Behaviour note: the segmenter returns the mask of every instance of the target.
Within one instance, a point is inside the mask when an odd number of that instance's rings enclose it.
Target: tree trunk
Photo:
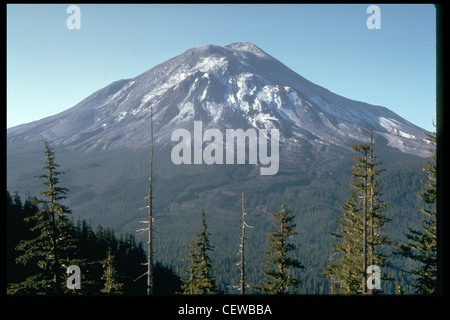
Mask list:
[[[151,107],[151,140],[150,163],[149,189],[148,201],[149,201],[148,207],[149,205],[148,226],[148,238],[147,261],[147,295],[153,295],[153,261],[152,257],[153,253],[152,246],[152,226],[153,222],[152,207],[152,184],[153,162],[153,104]]]

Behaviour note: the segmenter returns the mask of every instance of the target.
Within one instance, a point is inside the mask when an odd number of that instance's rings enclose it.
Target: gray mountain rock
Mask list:
[[[23,141],[47,140],[52,144],[63,145],[76,150],[91,150],[124,148],[135,149],[145,149],[149,147],[150,105],[154,107],[154,128],[156,145],[173,145],[170,139],[171,134],[177,127],[193,131],[193,121],[202,121],[203,129],[214,128],[221,130],[228,128],[279,129],[282,152],[304,148],[323,150],[333,146],[348,148],[354,143],[368,141],[369,131],[373,129],[375,138],[387,145],[406,153],[422,156],[428,155],[428,144],[423,130],[386,108],[344,98],[308,81],[253,44],[246,42],[224,46],[206,45],[191,49],[131,79],[119,80],[92,94],[70,109],[45,119],[7,129],[8,144]]]

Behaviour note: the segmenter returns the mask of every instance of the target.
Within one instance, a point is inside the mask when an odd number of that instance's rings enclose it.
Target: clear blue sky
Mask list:
[[[194,5],[100,5],[80,4],[81,30],[69,30],[65,23],[71,14],[66,13],[67,5],[22,5],[7,5],[7,127],[38,120],[70,108],[89,95],[116,80],[134,77],[190,48],[206,44],[225,45],[235,42],[250,41],[307,79],[345,97],[387,107],[413,123],[432,131],[432,120],[436,120],[436,60],[435,7],[431,5],[401,5],[380,4],[381,29],[368,30],[366,23],[371,14],[366,13],[367,5],[251,5],[226,4]]]

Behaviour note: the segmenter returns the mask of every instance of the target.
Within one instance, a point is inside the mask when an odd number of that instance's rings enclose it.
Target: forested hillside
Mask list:
[[[137,243],[134,235],[126,233],[117,234],[113,229],[99,225],[94,230],[87,220],[76,220],[71,226],[71,231],[75,241],[75,248],[73,253],[72,260],[77,262],[81,270],[81,289],[76,291],[67,291],[66,294],[99,295],[145,295],[145,279],[141,277],[146,269],[142,264],[146,259],[142,243]],[[30,224],[25,222],[24,219],[36,213],[38,209],[32,198],[27,198],[23,203],[18,193],[11,196],[8,191],[6,195],[7,223],[8,236],[7,241],[7,293],[18,295],[35,295],[44,293],[33,286],[32,276],[40,271],[36,266],[16,263],[16,259],[20,255],[16,249],[20,241],[29,240],[34,237],[36,232],[30,231]],[[155,295],[172,295],[180,290],[181,280],[171,269],[158,262],[155,265]],[[113,269],[114,279],[109,278],[107,274],[108,267]],[[113,281],[116,285],[115,289],[108,288]]]
[[[212,194],[217,197],[217,202],[184,201],[185,197],[193,200],[201,192],[208,192],[212,186],[221,185],[240,178],[246,167],[234,168],[215,172],[213,167],[208,168],[210,176],[204,179],[189,180],[189,170],[185,174],[185,179],[180,179],[180,174],[173,171],[164,176],[156,165],[155,184],[155,229],[154,248],[156,261],[160,262],[155,267],[155,293],[174,294],[181,286],[181,278],[186,277],[187,263],[185,259],[190,240],[200,231],[201,214],[204,209],[207,218],[211,243],[215,249],[210,255],[215,271],[217,288],[227,294],[238,294],[234,287],[240,282],[238,270],[241,215],[241,198],[227,195],[223,200],[218,192]],[[252,189],[246,200],[247,223],[254,228],[247,230],[246,259],[246,280],[249,285],[261,283],[263,265],[261,260],[267,245],[266,233],[273,229],[274,223],[271,213],[279,211],[285,201],[293,212],[298,234],[290,240],[298,249],[295,254],[302,262],[304,269],[292,271],[301,281],[295,292],[301,294],[329,294],[330,282],[323,272],[331,257],[333,239],[329,232],[336,232],[336,222],[349,192],[351,156],[348,161],[329,173],[329,178],[322,177],[323,181],[312,179],[306,184],[280,186],[259,194]],[[146,171],[145,164],[130,163],[129,180],[122,179],[97,192],[108,195],[99,204],[104,207],[90,207],[86,218],[94,217],[101,220],[101,215],[92,215],[88,213],[110,211],[107,220],[102,220],[102,225],[92,227],[90,222],[77,213],[89,199],[98,196],[93,184],[84,192],[78,192],[76,199],[72,199],[69,189],[66,202],[77,208],[71,215],[73,236],[76,240],[74,259],[81,259],[86,272],[82,272],[83,290],[76,293],[107,294],[103,291],[106,281],[103,274],[108,254],[114,257],[113,262],[118,275],[116,281],[122,284],[117,294],[145,294],[145,277],[141,277],[146,271],[141,264],[146,261],[145,251],[141,243],[146,242],[145,235],[134,234],[145,214],[137,208],[145,206],[144,196],[147,188],[144,177],[141,190],[126,187],[130,181]],[[408,227],[416,227],[420,222],[419,199],[414,192],[422,189],[420,181],[426,177],[422,170],[426,160],[405,155],[404,161],[394,161],[385,152],[381,157],[385,171],[380,175],[382,199],[389,204],[385,214],[392,220],[386,226],[385,231],[394,241],[403,242]],[[33,293],[33,288],[16,286],[37,270],[30,266],[24,266],[14,263],[19,254],[15,249],[20,241],[30,239],[33,235],[24,219],[38,210],[32,196],[28,196],[22,205],[19,194],[11,196],[7,193],[8,239],[8,276],[9,292],[19,294]],[[406,293],[412,293],[413,278],[402,270],[411,269],[415,264],[399,256],[393,255],[391,247],[391,264],[385,271],[393,280],[383,282],[384,293],[394,293],[396,282],[402,282]],[[174,188],[179,188],[178,196],[170,202],[163,187],[168,180]],[[91,159],[91,165],[80,163],[86,170],[97,168],[93,173],[100,176],[102,167],[95,164],[95,159]],[[61,175],[61,182],[74,181],[77,177],[72,170],[67,171],[68,178]],[[114,196],[129,200],[112,207]],[[249,289],[247,294],[258,294],[256,290]],[[120,232],[113,232],[113,227],[119,227]],[[166,284],[157,290],[159,282]],[[30,181],[37,180],[30,175]],[[169,279],[173,285],[167,286]],[[131,223],[132,228],[126,226]]]

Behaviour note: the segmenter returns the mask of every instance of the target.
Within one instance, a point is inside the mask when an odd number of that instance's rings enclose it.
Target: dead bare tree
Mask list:
[[[153,295],[153,266],[152,229],[153,223],[152,200],[152,193],[153,171],[153,149],[154,145],[153,136],[153,104],[150,111],[151,135],[151,139],[150,162],[150,170],[149,183],[148,206],[149,210],[148,219],[148,238],[147,261],[147,295]]]
[[[245,209],[244,196],[244,192],[242,192],[242,215],[241,236],[241,241],[239,250],[240,258],[240,262],[237,264],[240,265],[240,284],[238,289],[242,295],[244,295],[246,286],[245,283],[245,240],[247,239],[245,235],[245,231],[246,227],[253,228],[253,227],[248,225],[245,220],[246,211]]]
[[[153,104],[150,108],[150,124],[151,126],[150,131],[151,135],[150,158],[149,188],[148,195],[145,199],[148,199],[148,205],[140,209],[148,208],[148,220],[140,221],[140,222],[148,225],[147,228],[137,230],[137,232],[143,232],[147,231],[148,235],[147,258],[147,263],[144,264],[147,265],[147,271],[141,276],[134,280],[135,281],[141,278],[142,276],[147,275],[147,295],[153,295],[153,247],[152,238],[153,224],[152,199],[153,199],[152,194],[153,170],[153,149],[154,145],[153,132]]]

